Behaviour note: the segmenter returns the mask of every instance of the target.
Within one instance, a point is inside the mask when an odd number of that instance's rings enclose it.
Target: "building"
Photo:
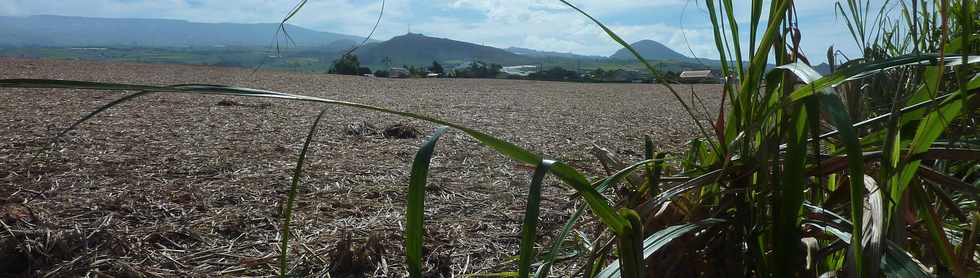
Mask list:
[[[718,74],[711,70],[689,70],[687,71],[683,71],[679,76],[682,81],[688,83],[718,83],[722,81]]]
[[[410,77],[410,72],[408,69],[399,67],[394,67],[389,69],[388,73],[390,78],[406,78]]]
[[[501,71],[511,75],[526,76],[539,70],[537,65],[520,65],[516,66],[510,66],[502,67]]]

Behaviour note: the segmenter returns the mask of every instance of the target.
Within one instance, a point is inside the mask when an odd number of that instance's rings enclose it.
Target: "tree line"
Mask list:
[[[372,75],[378,77],[425,77],[430,74],[435,74],[440,77],[471,78],[497,78],[520,79],[550,81],[583,82],[597,83],[602,82],[636,82],[651,83],[655,81],[653,77],[642,72],[620,69],[607,70],[600,68],[581,71],[571,70],[556,66],[534,72],[524,76],[505,73],[502,66],[498,64],[479,61],[470,62],[465,66],[448,70],[435,60],[428,66],[415,66],[405,65],[400,69],[396,70],[405,72],[391,72],[397,68],[386,68],[373,71],[369,68],[361,65],[356,54],[346,54],[334,61],[328,73],[334,74],[357,75]],[[681,81],[679,72],[667,71],[664,76],[671,81]],[[386,64],[390,64],[390,59],[386,59]]]

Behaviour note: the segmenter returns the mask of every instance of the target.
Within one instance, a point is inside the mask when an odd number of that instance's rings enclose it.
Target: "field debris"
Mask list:
[[[420,132],[416,127],[405,124],[395,124],[386,127],[381,134],[386,138],[407,139],[419,138]]]
[[[344,130],[345,134],[360,137],[368,137],[380,135],[384,138],[391,139],[414,139],[419,137],[421,133],[417,127],[408,124],[400,123],[389,125],[382,129],[371,123],[364,121],[358,121],[358,122],[347,124]]]
[[[372,136],[378,134],[378,128],[374,125],[370,123],[364,121],[361,121],[349,124],[348,124],[344,132],[349,135],[364,137],[368,136]]]
[[[436,125],[371,111],[282,100],[155,93],[113,107],[80,126],[74,134],[38,158],[27,171],[23,165],[57,133],[90,111],[124,96],[124,92],[42,89],[0,89],[0,180],[0,271],[0,276],[43,277],[113,276],[122,277],[249,277],[274,275],[278,270],[280,208],[299,151],[317,113],[328,107],[307,157],[293,217],[289,255],[291,275],[316,276],[356,269],[366,276],[397,277],[405,275],[403,233],[406,186],[412,159],[423,139]],[[605,172],[588,150],[595,144],[606,148],[624,162],[642,160],[643,136],[648,133],[663,151],[676,151],[697,134],[693,122],[663,89],[651,84],[588,84],[478,79],[371,79],[346,76],[268,71],[194,66],[9,59],[0,59],[0,78],[50,78],[145,84],[222,84],[272,90],[361,103],[419,113],[464,125],[569,164],[593,178]],[[440,141],[431,166],[425,214],[425,272],[444,277],[517,270],[511,258],[516,256],[530,172],[458,131],[452,131]],[[541,244],[549,244],[578,203],[568,201],[574,192],[558,186],[559,180],[549,177],[543,187],[539,227]],[[709,107],[718,107],[720,88],[715,85],[694,85]],[[551,274],[566,277],[584,266],[581,259],[557,262]],[[574,229],[585,234],[596,235],[594,220],[585,219]],[[264,109],[235,109],[260,103],[270,104]],[[380,134],[400,122],[398,133]],[[350,128],[351,123],[365,123],[363,128]],[[232,106],[217,106],[223,99]],[[568,246],[573,251],[586,247]]]
[[[227,107],[232,106],[237,106],[253,108],[267,108],[272,106],[272,104],[270,103],[265,102],[261,102],[253,104],[244,103],[226,99],[223,100],[219,101],[215,104],[218,106],[223,106]]]
[[[363,277],[368,273],[377,270],[384,270],[383,264],[386,264],[384,258],[385,248],[380,236],[372,235],[365,241],[356,248],[349,233],[336,246],[331,256],[331,260],[329,266],[329,273],[331,277]]]

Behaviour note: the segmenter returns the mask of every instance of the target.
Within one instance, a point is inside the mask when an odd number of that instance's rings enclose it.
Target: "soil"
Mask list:
[[[292,275],[326,275],[405,276],[402,239],[406,188],[411,162],[420,144],[436,126],[407,118],[337,106],[254,98],[155,93],[116,106],[80,125],[52,145],[51,138],[89,112],[128,93],[85,90],[0,88],[0,187],[0,276],[75,276],[99,274],[117,276],[265,276],[277,273],[281,202],[285,198],[298,154],[319,110],[328,108],[307,157],[295,213],[290,253]],[[695,124],[667,89],[651,84],[593,84],[481,79],[392,79],[195,66],[161,65],[0,58],[0,78],[46,78],[164,85],[186,83],[227,84],[357,102],[434,116],[477,129],[548,157],[564,161],[594,179],[605,172],[589,151],[594,144],[606,148],[626,162],[642,159],[643,135],[651,135],[658,149],[677,153],[699,133]],[[533,167],[506,158],[457,131],[451,131],[438,143],[431,166],[426,201],[426,269],[434,275],[514,271],[527,188]],[[547,246],[575,207],[571,191],[549,178],[542,196],[538,246]],[[710,119],[721,102],[719,85],[677,85],[701,118]],[[581,267],[584,259],[574,258],[557,263],[552,276],[570,275]],[[585,220],[576,229],[594,239],[598,222]],[[370,127],[372,132],[351,132],[352,127]],[[46,146],[54,146],[32,160]]]

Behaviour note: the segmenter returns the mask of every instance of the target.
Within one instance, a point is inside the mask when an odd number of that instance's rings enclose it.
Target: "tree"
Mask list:
[[[422,66],[417,67],[413,65],[404,65],[403,67],[409,71],[409,75],[413,77],[424,77],[426,74],[426,67]]]
[[[358,75],[360,71],[359,72],[360,65],[359,61],[356,55],[352,54],[346,54],[339,59],[334,61],[329,73],[351,75]]]
[[[433,61],[432,65],[429,70],[433,73],[442,74],[444,73],[444,69],[443,68],[437,61]]]
[[[386,68],[390,68],[392,63],[392,59],[389,56],[385,56],[381,61],[384,65],[385,63]]]
[[[477,62],[470,63],[468,67],[460,69],[455,70],[455,76],[463,78],[496,78],[499,73],[501,72],[502,66],[497,64],[489,64],[479,61],[475,61]]]
[[[602,82],[606,80],[607,75],[607,71],[606,71],[601,68],[597,68],[590,71],[588,71],[585,75],[585,81],[592,82]]]
[[[574,71],[569,70],[559,67],[553,67],[550,69],[529,74],[528,77],[530,79],[537,80],[560,81],[574,81],[580,79],[578,73]]]

